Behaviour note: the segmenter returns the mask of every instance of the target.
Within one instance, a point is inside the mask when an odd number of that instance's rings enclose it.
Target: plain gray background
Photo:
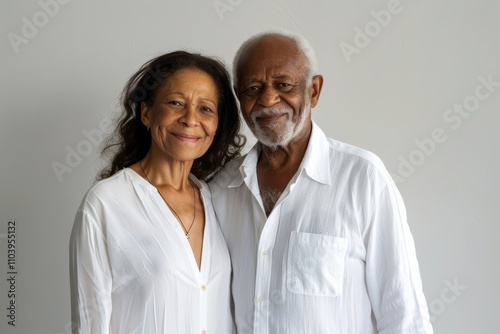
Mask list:
[[[128,77],[150,58],[179,48],[219,57],[229,65],[238,46],[249,35],[275,26],[303,33],[315,48],[325,83],[319,104],[313,111],[313,118],[330,137],[368,149],[380,156],[395,179],[406,203],[410,227],[414,235],[424,288],[436,333],[498,333],[500,303],[498,254],[500,179],[498,175],[499,155],[500,57],[500,1],[473,0],[279,1],[266,0],[130,1],[27,0],[2,2],[0,6],[1,37],[0,108],[0,333],[49,334],[70,333],[68,241],[76,209],[99,169],[99,143],[117,109],[117,99]],[[16,327],[8,326],[7,222],[16,220]]]

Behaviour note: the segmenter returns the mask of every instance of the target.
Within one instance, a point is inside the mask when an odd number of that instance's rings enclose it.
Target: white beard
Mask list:
[[[310,117],[311,112],[310,101],[307,95],[304,108],[300,113],[299,118],[296,123],[293,120],[293,110],[290,108],[286,108],[266,107],[252,113],[251,118],[253,124],[249,126],[252,132],[261,144],[274,150],[276,150],[280,147],[285,147],[296,139],[303,130],[304,132],[307,121]],[[268,135],[266,130],[275,128],[278,124],[270,124],[263,127],[257,122],[257,118],[263,116],[281,115],[286,114],[287,121],[283,130],[277,134],[277,138],[272,138]]]

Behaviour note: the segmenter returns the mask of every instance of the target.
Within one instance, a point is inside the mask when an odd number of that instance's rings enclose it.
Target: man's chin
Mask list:
[[[279,147],[286,147],[293,137],[293,128],[288,124],[274,124],[277,126],[261,126],[258,124],[252,128],[251,127],[252,132],[259,142],[265,146],[278,148]]]
[[[255,135],[255,136],[260,143],[265,146],[274,150],[278,149],[278,148],[287,146],[290,141],[278,136],[267,136],[260,134],[262,135]]]

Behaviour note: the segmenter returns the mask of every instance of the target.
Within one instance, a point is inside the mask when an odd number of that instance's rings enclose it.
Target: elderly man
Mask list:
[[[317,72],[314,51],[302,37],[293,34],[269,32],[252,37],[241,46],[234,59],[235,89],[240,102],[243,116],[258,142],[246,156],[227,165],[211,183],[214,206],[229,248],[233,267],[232,287],[237,333],[279,334],[286,333],[305,333],[309,334],[432,333],[412,237],[407,222],[403,201],[383,163],[373,154],[359,148],[328,138],[311,119],[311,109],[317,105],[324,79]]]

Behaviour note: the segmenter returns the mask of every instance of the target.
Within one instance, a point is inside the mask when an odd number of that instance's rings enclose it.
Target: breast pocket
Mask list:
[[[287,276],[286,282],[288,290],[293,293],[317,296],[337,296],[341,294],[343,289],[344,271],[344,265],[347,248],[347,239],[327,235],[297,232],[293,231],[290,236],[289,249],[288,253]]]

